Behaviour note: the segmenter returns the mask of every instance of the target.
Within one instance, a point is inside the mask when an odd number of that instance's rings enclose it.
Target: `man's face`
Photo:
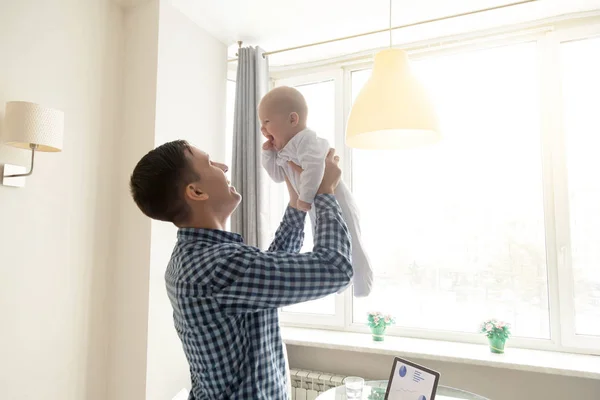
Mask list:
[[[225,174],[229,168],[224,164],[213,161],[208,154],[192,146],[191,164],[200,178],[197,185],[203,193],[207,193],[208,197],[205,204],[208,204],[212,210],[228,216],[233,212],[241,200],[241,196],[230,183]]]

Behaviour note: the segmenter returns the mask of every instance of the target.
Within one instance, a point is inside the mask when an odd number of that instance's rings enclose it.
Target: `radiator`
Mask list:
[[[332,388],[343,385],[343,383],[345,376],[336,375],[322,372],[314,371],[290,369],[290,373],[292,390],[292,400],[314,400],[321,394]]]

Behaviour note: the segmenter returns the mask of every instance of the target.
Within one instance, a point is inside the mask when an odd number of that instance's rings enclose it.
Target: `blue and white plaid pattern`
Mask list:
[[[335,197],[331,195],[318,195],[314,203],[317,215],[314,252],[299,254],[303,242],[305,213],[288,207],[272,244],[267,252],[245,245],[239,235],[222,231],[186,228],[179,230],[177,242],[165,275],[168,293],[173,309],[174,322],[190,366],[192,385],[190,399],[199,400],[234,399],[287,399],[287,381],[277,308],[319,298],[331,294],[348,285],[352,277],[350,236]]]

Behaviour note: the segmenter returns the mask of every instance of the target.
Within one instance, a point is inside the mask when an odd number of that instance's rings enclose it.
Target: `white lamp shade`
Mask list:
[[[44,107],[37,104],[26,102],[14,101],[16,102],[7,102],[4,121],[3,140],[4,144],[14,147],[26,149],[30,149],[30,145],[34,144],[38,146],[35,150],[46,152],[57,152],[62,151],[64,126],[64,112]]]
[[[423,87],[411,72],[406,53],[398,49],[389,49],[379,52],[375,57],[373,70],[371,76],[357,96],[349,116],[346,129],[346,143],[349,147],[364,149],[391,149],[412,148],[434,143],[440,140],[441,136],[439,132],[438,121],[431,102]]]

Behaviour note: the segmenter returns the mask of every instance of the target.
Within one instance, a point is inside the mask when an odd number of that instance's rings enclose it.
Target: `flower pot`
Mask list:
[[[385,325],[383,326],[375,327],[371,327],[372,337],[374,341],[384,341],[386,327]]]
[[[504,352],[505,345],[506,339],[497,337],[489,337],[488,340],[489,340],[490,350],[493,353],[499,354],[503,354]]]

